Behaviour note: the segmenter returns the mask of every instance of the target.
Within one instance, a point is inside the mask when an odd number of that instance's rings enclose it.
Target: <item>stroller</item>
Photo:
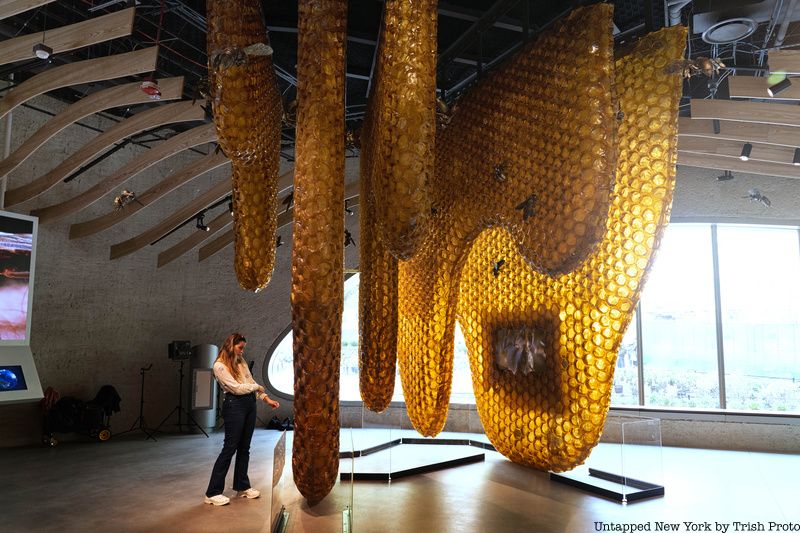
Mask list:
[[[60,398],[55,390],[48,388],[42,401],[43,415],[43,427],[42,442],[46,445],[53,447],[59,444],[54,433],[62,433],[73,432],[87,436],[100,442],[108,441],[111,437],[110,424],[110,417],[112,413],[120,411],[121,398],[114,387],[110,385],[105,385],[100,388],[94,399],[87,402],[71,397]]]

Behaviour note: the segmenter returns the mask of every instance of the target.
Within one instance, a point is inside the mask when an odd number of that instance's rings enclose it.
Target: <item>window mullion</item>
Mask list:
[[[711,224],[712,257],[714,286],[717,353],[720,406],[721,409],[726,409],[725,366],[724,361],[723,329],[722,320],[721,297],[718,247],[717,228],[717,224]]]

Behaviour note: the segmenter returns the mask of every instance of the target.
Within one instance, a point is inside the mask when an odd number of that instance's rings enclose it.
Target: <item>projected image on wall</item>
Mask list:
[[[31,276],[31,260],[33,245],[33,221],[4,215],[0,215],[0,341],[8,340],[25,341],[28,322],[29,299]]]

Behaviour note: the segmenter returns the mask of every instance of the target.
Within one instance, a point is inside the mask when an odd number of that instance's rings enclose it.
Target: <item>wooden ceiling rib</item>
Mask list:
[[[732,158],[740,158],[743,142],[695,137],[679,137],[678,146],[679,153],[686,152],[690,153],[711,155]],[[752,149],[749,159],[753,161],[758,161],[792,165],[794,154],[794,147],[789,147],[755,143],[751,143]],[[798,140],[800,141],[800,134]]]
[[[768,79],[764,77],[740,76],[732,76],[728,78],[729,94],[731,98],[752,98],[782,100],[800,100],[800,83],[794,84],[773,97],[770,97],[767,92],[769,86]]]
[[[51,3],[53,0],[7,0],[0,3],[0,20],[10,17],[37,7]]]
[[[135,237],[111,246],[110,253],[110,259],[117,259],[134,252],[162,237],[204,208],[223,197],[231,192],[232,185],[230,177],[228,177],[195,199],[174,212],[161,222]]]
[[[232,228],[216,238],[206,245],[200,248],[198,252],[198,261],[201,262],[215,254],[230,245],[234,240],[234,229]]]
[[[217,140],[216,130],[213,123],[208,123],[194,128],[171,138],[153,147],[114,172],[87,190],[70,199],[60,203],[32,211],[31,215],[39,217],[40,223],[45,223],[77,212],[89,206],[142,171],[171,156],[187,149]]]
[[[188,237],[166,250],[158,254],[157,263],[157,268],[163,267],[186,253],[202,242],[221,230],[226,228],[233,223],[233,218],[227,210],[207,224],[209,231],[202,231],[198,230],[194,232]]]
[[[86,222],[74,224],[70,227],[69,238],[74,239],[89,236],[109,228],[124,220],[140,210],[148,206],[170,192],[207,172],[231,163],[223,153],[212,153],[195,160],[175,172],[136,197],[136,201],[127,204],[124,209],[114,210]]]
[[[691,99],[691,115],[693,119],[710,119],[727,120],[741,122],[750,122],[795,127],[800,126],[800,106],[777,103],[761,103],[745,101],[717,100],[709,99]]]
[[[679,152],[677,163],[680,165],[684,165],[704,168],[735,171],[773,176],[793,178],[800,178],[800,167],[786,164],[752,161],[742,161],[738,158],[727,157],[683,152]]]
[[[158,47],[151,47],[132,52],[81,61],[54,67],[34,76],[15,87],[0,102],[0,118],[18,106],[36,96],[52,90],[70,86],[150,72],[155,69],[158,52]]]
[[[775,49],[769,51],[768,60],[770,71],[772,73],[785,73],[791,75],[796,75],[800,74],[800,51],[796,50],[773,50]]]
[[[680,116],[678,125],[679,139],[683,137],[698,137],[745,142],[768,144],[794,147],[800,145],[800,132],[797,128],[785,126],[777,126],[766,124],[747,123],[728,121],[720,121],[720,134],[713,134],[713,121],[706,119],[694,119]]]
[[[4,160],[0,161],[0,176],[6,175],[16,168],[41,146],[60,131],[79,120],[97,112],[114,107],[153,102],[140,88],[140,81],[123,85],[116,86],[93,93],[72,104],[52,118],[35,132]],[[166,101],[180,99],[183,89],[183,77],[176,77],[159,80],[159,87],[162,93],[161,100]]]
[[[110,148],[117,142],[130,136],[162,125],[183,122],[199,121],[204,119],[205,113],[201,107],[187,100],[153,108],[135,115],[118,123],[94,138],[64,161],[46,174],[23,186],[7,191],[5,199],[7,206],[12,206],[40,195],[54,186],[87,163]]]
[[[0,42],[0,65],[22,60],[36,58],[33,49],[34,45],[42,42],[53,49],[53,53],[60,53],[122,37],[128,36],[132,33],[135,11],[134,7],[126,9],[70,25],[45,31],[45,40],[42,41],[43,34],[39,32],[10,39]]]
[[[226,232],[207,245],[200,248],[197,260],[201,262],[233,243],[234,237],[233,228],[230,231]],[[346,186],[343,201],[349,202],[349,207],[354,207],[358,205],[359,201],[359,190],[360,186],[358,182],[352,182]],[[293,209],[285,210],[284,207],[278,217],[278,230],[293,222]]]
[[[159,268],[171,262],[187,252],[208,238],[219,230],[233,223],[233,218],[220,216],[207,225],[212,229],[208,232],[194,232],[188,237],[158,255],[157,266]],[[278,205],[282,207],[282,201],[281,194],[292,188],[293,182],[293,174],[294,170],[290,169],[282,174],[278,179],[278,193],[279,197],[277,201]],[[281,208],[276,206],[280,212]],[[217,227],[218,223],[222,226]]]

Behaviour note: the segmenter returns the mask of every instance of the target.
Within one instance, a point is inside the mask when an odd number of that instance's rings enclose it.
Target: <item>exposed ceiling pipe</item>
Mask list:
[[[667,9],[669,18],[668,27],[679,25],[681,22],[681,12],[684,7],[692,1],[690,0],[669,0],[667,5]]]
[[[798,0],[791,0],[788,7],[783,15],[777,35],[773,44],[773,48],[779,48],[783,43],[796,6]]]

